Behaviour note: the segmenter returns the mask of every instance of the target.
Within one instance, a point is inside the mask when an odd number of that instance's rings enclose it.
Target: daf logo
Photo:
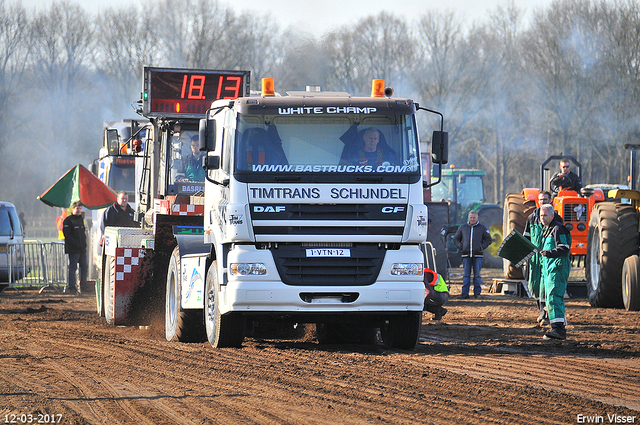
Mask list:
[[[285,212],[286,208],[285,206],[254,206],[253,211],[257,213],[276,213]]]
[[[387,206],[382,208],[382,213],[396,213],[405,211],[405,207],[403,206],[396,206],[392,207],[393,206]]]

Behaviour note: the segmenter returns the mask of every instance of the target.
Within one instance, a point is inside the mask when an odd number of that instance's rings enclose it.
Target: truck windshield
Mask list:
[[[249,177],[276,173],[280,175],[315,176],[345,175],[360,176],[413,176],[420,178],[416,131],[412,115],[375,115],[361,119],[357,116],[343,115],[338,117],[282,116],[269,117],[241,115],[238,119],[236,136],[235,171]]]
[[[204,178],[205,174],[202,165],[202,159],[203,153],[199,151],[198,130],[186,130],[182,129],[181,131],[173,132],[169,141],[170,155],[169,168],[170,166],[169,179],[169,188],[168,193],[194,193],[204,189]]]
[[[124,166],[115,164],[112,164],[110,172],[108,185],[117,192],[124,191],[131,193],[135,193],[135,180],[133,164]]]

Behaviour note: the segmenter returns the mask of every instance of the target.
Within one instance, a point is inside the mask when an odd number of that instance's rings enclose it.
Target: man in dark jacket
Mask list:
[[[120,191],[117,196],[117,201],[104,212],[101,228],[104,235],[105,226],[120,227],[138,227],[139,223],[134,220],[134,211],[128,203],[128,195],[126,191]]]
[[[492,242],[492,238],[486,226],[478,222],[478,213],[475,211],[470,211],[468,215],[468,222],[459,227],[454,237],[454,242],[462,254],[462,261],[464,269],[462,292],[461,296],[464,300],[469,298],[470,280],[471,270],[473,269],[474,276],[473,280],[474,286],[474,297],[479,298],[481,291],[481,269],[483,256],[483,252]]]
[[[556,174],[551,180],[550,185],[553,190],[557,192],[562,188],[569,190],[573,190],[579,193],[582,187],[581,179],[570,169],[570,159],[561,159],[560,164],[561,172]]]
[[[82,215],[82,202],[74,202],[72,205],[72,214],[65,218],[63,222],[63,231],[65,242],[65,252],[68,256],[69,260],[68,265],[68,282],[64,292],[73,293],[77,293],[78,289],[76,285],[76,272],[78,264],[80,268],[80,290],[86,290],[87,286],[87,278],[88,266],[86,254],[86,236],[85,232],[84,219]]]

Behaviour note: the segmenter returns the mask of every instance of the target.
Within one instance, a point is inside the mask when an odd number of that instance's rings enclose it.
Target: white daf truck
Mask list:
[[[371,97],[353,97],[346,93],[314,91],[292,92],[280,97],[273,90],[273,81],[263,80],[262,94],[249,97],[249,75],[229,76],[222,71],[145,69],[142,113],[154,125],[153,139],[146,142],[142,168],[142,183],[136,194],[139,212],[145,214],[144,229],[108,229],[105,233],[105,315],[115,323],[126,323],[163,294],[166,339],[174,341],[200,341],[206,338],[213,347],[240,347],[248,330],[263,324],[315,324],[319,342],[348,341],[374,343],[379,328],[385,347],[413,349],[418,340],[425,294],[423,279],[424,256],[420,248],[427,238],[427,210],[423,202],[423,177],[416,113],[420,109],[439,115],[432,141],[433,162],[446,164],[447,140],[441,113],[422,108],[409,99],[392,97],[382,80],[375,80]],[[176,123],[183,131],[192,129],[194,114],[201,114],[198,133],[204,173],[202,189],[190,190],[196,184],[181,180],[177,171],[186,156],[175,153]],[[185,119],[182,99],[190,96],[199,102],[219,98]],[[233,93],[225,98],[215,86],[219,75],[220,86]]]
[[[179,239],[170,263],[167,281],[167,339],[179,339],[185,324],[194,322],[202,307],[207,338],[213,347],[241,346],[247,321],[278,321],[315,324],[320,342],[359,335],[362,341],[371,342],[379,328],[385,346],[412,350],[418,341],[425,293],[421,244],[426,240],[427,212],[424,204],[419,141],[415,115],[420,108],[413,100],[386,96],[383,81],[375,79],[371,97],[353,97],[345,93],[313,91],[289,92],[287,96],[274,96],[272,81],[263,81],[262,96],[215,101],[200,125],[201,150],[205,151],[204,234],[189,236],[203,240],[199,250]],[[447,137],[441,128],[434,132],[433,145],[438,147],[433,162],[446,162]],[[192,303],[193,294],[203,292],[203,302]]]

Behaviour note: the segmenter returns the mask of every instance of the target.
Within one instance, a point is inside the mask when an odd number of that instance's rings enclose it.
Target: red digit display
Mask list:
[[[249,71],[217,71],[178,69],[152,68],[145,67],[144,71],[143,94],[143,115],[154,116],[185,116],[204,115],[213,101],[220,99],[234,99],[249,94]]]
[[[188,99],[204,99],[207,97],[203,96],[206,78],[204,75],[191,75],[190,79],[190,83],[188,93]]]

